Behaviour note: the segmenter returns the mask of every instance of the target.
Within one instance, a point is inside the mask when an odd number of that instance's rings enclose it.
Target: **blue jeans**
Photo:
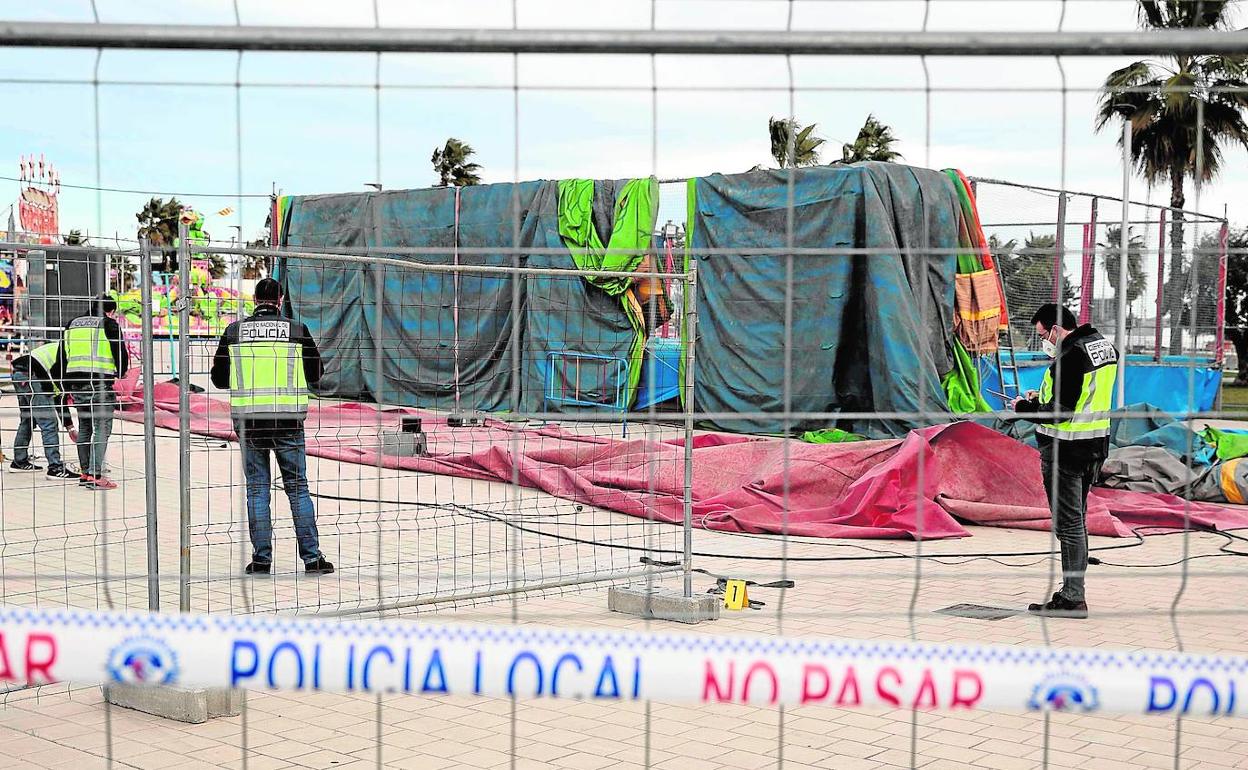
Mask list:
[[[77,450],[82,474],[97,477],[103,476],[108,442],[112,429],[116,400],[111,379],[74,382],[69,387],[79,419],[79,432]]]
[[[32,438],[34,424],[41,430],[44,452],[51,469],[58,469],[63,465],[59,449],[58,425],[54,405],[54,396],[49,385],[39,380],[32,380],[27,372],[14,370],[11,376],[17,396],[19,411],[19,422],[14,447],[14,462],[29,462],[29,448]]]
[[[234,429],[240,438],[246,483],[248,523],[254,562],[272,563],[271,493],[272,479],[269,457],[270,452],[275,456],[292,513],[300,558],[306,564],[316,561],[322,555],[319,546],[314,507],[309,492],[306,471],[305,436],[303,430],[260,431],[250,432],[236,420]]]
[[[1088,565],[1088,538],[1086,526],[1087,502],[1088,496],[1103,463],[1097,459],[1071,466],[1058,464],[1054,475],[1054,461],[1048,453],[1041,455],[1041,468],[1052,515],[1052,525],[1056,538],[1059,542],[1063,581],[1060,591],[1063,597],[1074,602],[1085,602],[1085,578]]]

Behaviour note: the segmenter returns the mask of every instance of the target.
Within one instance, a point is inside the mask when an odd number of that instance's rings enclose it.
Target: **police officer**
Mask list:
[[[59,383],[60,373],[56,365],[60,346],[58,342],[48,342],[37,346],[12,361],[12,379],[17,396],[19,409],[19,424],[14,445],[14,458],[10,466],[10,471],[38,471],[42,468],[30,461],[29,448],[35,425],[40,429],[45,455],[49,464],[46,476],[53,479],[75,479],[79,476],[65,468],[60,455],[57,412],[63,412],[59,401],[63,395]],[[72,429],[72,422],[66,413],[62,413],[66,429]]]
[[[241,322],[231,323],[222,335],[212,364],[211,379],[215,387],[230,390],[231,412],[242,450],[247,494],[247,509],[253,557],[244,572],[254,575],[269,575],[272,567],[271,484],[270,452],[275,455],[293,517],[299,555],[308,575],[332,574],[334,567],[320,551],[314,510],[307,483],[304,425],[308,404],[308,383],[315,384],[321,378],[322,366],[319,350],[305,325],[282,316],[280,285],[268,277],[257,284],[255,292],[256,312]]]
[[[1053,303],[1042,305],[1031,318],[1046,354],[1055,360],[1045,374],[1039,391],[1013,401],[1016,413],[1045,415],[1035,417],[1037,441],[1055,534],[1058,540],[1064,579],[1062,586],[1048,602],[1029,605],[1029,612],[1049,616],[1086,618],[1085,574],[1088,563],[1088,543],[1086,525],[1087,497],[1108,453],[1112,402],[1118,370],[1118,350],[1090,325],[1079,326],[1071,310]]]
[[[117,303],[109,294],[103,294],[93,301],[90,313],[72,320],[66,328],[58,351],[57,366],[62,373],[66,390],[72,398],[79,417],[79,433],[77,447],[81,471],[78,482],[86,488],[100,491],[115,489],[117,484],[105,476],[105,459],[116,406],[114,382],[128,371],[129,359],[116,318]]]

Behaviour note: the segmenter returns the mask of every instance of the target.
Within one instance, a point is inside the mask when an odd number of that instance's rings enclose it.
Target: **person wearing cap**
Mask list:
[[[114,385],[117,378],[126,376],[129,366],[129,359],[119,324],[115,319],[118,304],[110,294],[102,294],[93,301],[90,312],[71,320],[64,332],[55,365],[62,374],[65,389],[72,398],[80,422],[77,448],[80,465],[79,483],[86,488],[99,491],[115,489],[117,484],[105,475],[106,454],[116,407]]]
[[[255,288],[256,311],[244,320],[231,323],[220,338],[210,373],[213,386],[230,391],[231,413],[243,456],[249,534],[254,554],[244,573],[251,575],[269,575],[272,569],[271,478],[270,453],[275,456],[292,514],[299,555],[307,575],[333,574],[335,566],[325,559],[320,549],[314,509],[307,480],[304,424],[308,407],[308,384],[317,384],[322,374],[321,356],[307,326],[281,315],[281,289],[277,281],[265,277]]]
[[[57,366],[59,342],[48,342],[36,346],[12,361],[12,380],[17,397],[19,410],[19,423],[14,444],[14,457],[9,467],[12,472],[31,472],[43,469],[30,460],[29,447],[36,424],[41,432],[44,451],[48,464],[46,476],[53,479],[77,479],[78,475],[68,470],[63,463],[60,452],[57,415],[61,415],[66,428],[72,430],[72,422],[61,402],[63,395],[60,385],[60,372]]]

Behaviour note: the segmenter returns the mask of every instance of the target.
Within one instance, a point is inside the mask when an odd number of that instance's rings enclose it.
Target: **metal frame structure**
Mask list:
[[[847,56],[890,55],[1060,56],[1065,55],[1145,55],[1174,52],[1235,55],[1248,53],[1248,33],[1211,30],[1170,30],[1163,32],[917,32],[685,30],[604,30],[352,28],[26,22],[0,22],[0,46],[252,51],[534,53],[821,55]]]
[[[924,15],[924,31],[793,31],[791,12],[787,31],[760,32],[717,30],[545,30],[537,29],[445,30],[370,28],[254,27],[241,26],[0,22],[0,46],[77,48],[97,50],[94,81],[96,104],[96,185],[100,188],[99,52],[108,49],[220,50],[238,52],[240,66],[246,51],[364,52],[377,54],[377,169],[381,170],[381,53],[413,52],[515,54],[517,124],[519,113],[519,55],[531,53],[562,54],[665,54],[784,56],[921,56],[924,86],[912,89],[926,94],[926,146],[930,149],[933,87],[927,65],[927,56],[1017,56],[1056,57],[1062,80],[1062,188],[1066,170],[1066,80],[1060,56],[1141,54],[1248,54],[1248,32],[1208,30],[1115,33],[1062,31],[1062,21],[1055,32],[928,32]],[[180,610],[190,608],[189,589],[194,565],[185,535],[189,521],[189,456],[192,446],[187,424],[190,372],[188,308],[183,302],[177,356],[180,361],[179,477],[181,481],[178,593]],[[683,572],[685,597],[692,595],[692,438],[695,419],[706,416],[688,399],[682,412],[684,436],[683,562],[676,568],[647,567],[642,573],[649,579],[666,569]],[[425,269],[467,274],[478,270],[461,266],[417,265],[410,261],[374,257],[365,253],[314,253],[306,251],[209,248],[203,249],[225,255],[295,256],[306,259],[365,262],[401,269]],[[1179,606],[1196,572],[1187,568],[1191,533],[1185,521],[1179,582],[1167,609],[1144,607],[1123,611],[1169,621],[1175,646],[1184,649],[1178,618],[1203,611]],[[156,553],[156,496],[149,490],[145,499],[148,549],[148,607],[159,609],[159,565]],[[514,583],[516,550],[510,529],[507,534],[514,581],[507,587],[460,595],[459,600],[511,596],[513,622],[518,622],[517,591],[577,585],[561,580],[520,588]],[[649,276],[684,281],[685,324],[688,339],[697,338],[696,271],[685,273],[654,273]],[[912,586],[907,617],[911,639],[918,639],[916,607],[924,575],[923,559],[932,556],[918,546],[912,554]],[[145,469],[151,479],[154,475],[153,376],[145,369]],[[821,252],[792,248],[792,219],[789,215],[788,247],[774,252],[788,256],[786,299],[786,343],[791,342],[792,258]],[[378,602],[347,610],[329,609],[321,614],[393,611],[422,602],[383,602],[381,569],[377,570]],[[829,416],[791,411],[791,345],[785,344],[785,421]],[[920,716],[918,707],[909,710],[909,758],[911,767],[918,767]],[[1035,717],[1043,722],[1043,744],[1038,762],[1049,766],[1051,726],[1062,723],[1046,712]],[[786,712],[780,709],[776,726],[777,764],[784,767]],[[841,418],[928,417],[930,412],[908,413],[850,412],[835,415]],[[1183,766],[1183,716],[1174,720],[1174,767]],[[684,373],[685,392],[691,395],[695,377],[694,345],[687,345]],[[376,766],[382,766],[383,727],[381,694],[376,703]],[[242,199],[242,109],[236,101],[238,142],[238,198]],[[144,303],[151,307],[150,252],[143,252]],[[517,760],[516,700],[510,706],[511,762]],[[144,323],[143,344],[145,362],[151,367],[154,346],[149,321]],[[517,275],[546,274],[550,271],[519,268],[517,255],[514,267],[485,269]],[[650,765],[651,710],[645,704],[645,762]],[[789,567],[788,538],[781,542],[780,573],[787,576]],[[513,478],[508,512],[519,513],[518,479]],[[774,633],[783,634],[785,595],[782,588]],[[795,90],[790,62],[788,84],[776,88],[788,92],[791,117]],[[1238,607],[1218,607],[1204,612],[1230,617],[1243,612]],[[248,758],[246,709],[240,739],[245,767]],[[1054,642],[1047,620],[1040,620],[1040,633],[1045,646]],[[1218,286],[1224,289],[1226,229],[1224,222],[1221,237],[1223,260]],[[1131,170],[1124,162],[1124,226]],[[1059,223],[1066,224],[1066,192],[1059,192]],[[615,422],[620,414],[586,416],[588,422]],[[920,461],[916,497],[922,511],[923,465]],[[1051,561],[1048,572],[1049,591],[1060,577]],[[657,115],[658,82],[642,88],[652,94]],[[111,723],[106,723],[108,757],[112,757]],[[820,613],[835,618],[841,610],[819,607]],[[1065,238],[1059,234],[1056,251],[1065,256]],[[787,453],[783,500],[788,500]],[[1054,285],[1061,295],[1060,264]],[[893,571],[880,580],[896,580],[900,573]],[[750,414],[730,414],[723,417],[748,418]],[[227,86],[242,90],[237,78]],[[188,270],[189,259],[182,259],[182,271]],[[105,593],[113,577],[105,575]],[[1219,296],[1219,318],[1224,300]]]

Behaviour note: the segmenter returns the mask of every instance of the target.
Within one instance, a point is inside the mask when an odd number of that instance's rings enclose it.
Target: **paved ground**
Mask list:
[[[608,706],[595,703],[384,697],[250,695],[243,716],[189,726],[103,705],[96,689],[10,692],[0,713],[0,767],[92,768],[119,767],[375,768],[381,734],[381,764],[393,768],[506,767],[545,767],[593,770],[650,766],[667,770],[711,770],[785,768],[909,768],[912,739],[921,768],[1030,768],[1048,765],[1063,768],[1166,768],[1175,766],[1176,723],[1164,718],[1117,719],[1057,714],[1046,724],[1043,716],[988,713],[947,715],[900,712],[839,712],[814,707],[786,712],[738,707]],[[504,487],[313,460],[324,550],[343,570],[329,578],[308,581],[291,569],[294,547],[288,526],[278,532],[277,554],[284,572],[264,583],[240,579],[245,539],[235,450],[198,440],[193,455],[191,607],[199,611],[338,613],[384,604],[428,620],[510,622],[514,610],[521,623],[643,629],[644,621],[606,612],[605,583],[550,589],[517,601],[489,597],[514,582],[529,587],[608,578],[637,568],[638,547],[677,548],[678,531],[528,493],[511,502]],[[700,633],[738,632],[1041,645],[1169,649],[1248,653],[1243,616],[1217,613],[1245,607],[1248,585],[1245,562],[1218,552],[1227,540],[1213,535],[1151,537],[1142,544],[1096,539],[1094,547],[1130,546],[1098,554],[1113,565],[1094,567],[1090,579],[1091,620],[1042,623],[1025,615],[994,621],[960,619],[932,612],[962,601],[1017,608],[1046,594],[1052,562],[1039,556],[969,559],[958,554],[1045,551],[1049,534],[974,527],[970,540],[922,544],[922,552],[948,558],[914,560],[835,561],[835,557],[913,555],[919,546],[900,542],[790,541],[787,571],[797,588],[754,592],[767,606],[698,627]],[[112,460],[122,488],[103,496],[17,474],[0,476],[1,602],[23,605],[145,608],[143,457],[139,426],[120,422]],[[1179,767],[1248,767],[1248,730],[1233,721],[1187,718],[1183,722]],[[710,554],[697,564],[717,572],[771,580],[781,574],[780,561],[739,558],[782,554],[777,539],[696,532],[694,550]],[[157,442],[164,608],[177,608],[177,442],[166,433]],[[7,446],[14,422],[11,396],[0,400],[0,428]],[[426,605],[417,602],[469,594],[476,600]],[[1174,565],[1185,549],[1193,556],[1186,576]],[[288,519],[284,501],[278,499],[278,520]],[[1169,612],[1177,594],[1179,613],[1173,624]],[[594,547],[580,540],[613,543],[615,548]],[[713,582],[700,575],[697,591]]]

